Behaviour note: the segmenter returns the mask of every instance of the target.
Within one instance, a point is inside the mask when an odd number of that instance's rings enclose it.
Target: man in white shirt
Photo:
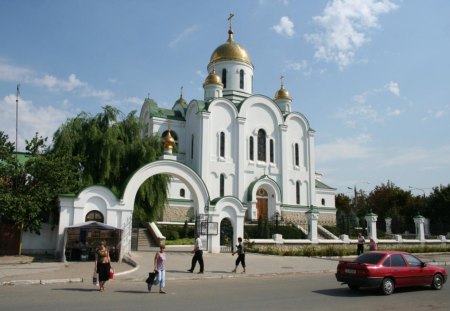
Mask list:
[[[197,232],[196,236],[194,249],[193,249],[192,253],[194,253],[191,264],[191,268],[186,271],[188,271],[192,273],[194,271],[197,261],[199,262],[200,268],[199,274],[203,274],[204,272],[203,251],[202,243],[200,237],[200,236]]]

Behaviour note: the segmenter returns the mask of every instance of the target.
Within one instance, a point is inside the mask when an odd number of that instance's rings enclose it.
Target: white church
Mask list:
[[[196,172],[204,182],[208,191],[210,204],[217,205],[223,201],[232,199],[239,202],[234,213],[228,213],[230,218],[237,213],[247,221],[255,221],[261,218],[271,220],[277,215],[282,217],[284,221],[304,225],[308,224],[305,214],[312,207],[320,213],[319,224],[335,225],[335,190],[321,182],[315,166],[315,132],[304,115],[299,112],[292,111],[293,100],[281,81],[281,87],[275,94],[273,99],[267,96],[253,93],[254,69],[250,56],[246,49],[235,42],[230,17],[230,26],[227,40],[213,51],[207,68],[209,74],[203,83],[204,95],[203,100],[191,100],[188,104],[181,95],[171,109],[164,109],[148,97],[145,101],[140,112],[140,121],[144,125],[143,136],[155,135],[166,137],[169,132],[175,141],[173,160],[183,163]],[[160,219],[166,221],[182,221],[193,218],[199,210],[195,207],[188,186],[176,178],[172,178],[169,194],[169,205]]]
[[[169,203],[159,221],[184,223],[206,216],[207,221],[200,223],[202,237],[209,252],[220,253],[220,226],[225,219],[231,223],[233,234],[233,246],[239,237],[244,237],[244,224],[260,220],[278,220],[299,225],[308,231],[308,238],[311,243],[318,243],[317,225],[336,225],[335,189],[324,184],[316,171],[315,154],[315,132],[304,115],[292,110],[293,101],[282,81],[273,98],[253,93],[254,68],[248,51],[235,42],[231,24],[231,15],[227,41],[213,51],[207,67],[208,75],[203,84],[204,96],[203,100],[191,100],[188,104],[181,95],[170,110],[162,107],[149,98],[145,100],[140,113],[144,136],[156,135],[164,138],[165,153],[159,160],[146,164],[129,177],[122,196],[118,198],[108,189],[102,186],[91,186],[74,195],[60,195],[60,215],[57,235],[44,229],[41,238],[34,235],[24,237],[24,248],[30,252],[39,249],[67,259],[67,250],[78,238],[82,242],[90,243],[93,249],[99,239],[108,238],[114,246],[119,260],[131,250],[132,216],[136,194],[139,188],[149,177],[159,174],[170,174]],[[206,230],[202,227],[206,222]]]

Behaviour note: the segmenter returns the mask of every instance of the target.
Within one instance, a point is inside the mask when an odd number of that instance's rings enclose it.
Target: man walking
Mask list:
[[[203,252],[202,242],[201,241],[200,236],[197,232],[196,236],[194,248],[192,252],[194,255],[192,259],[191,265],[191,269],[186,270],[192,273],[194,271],[197,261],[199,262],[200,268],[199,274],[203,274],[204,272]]]

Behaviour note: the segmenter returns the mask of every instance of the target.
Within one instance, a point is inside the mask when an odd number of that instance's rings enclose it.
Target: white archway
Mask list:
[[[150,177],[159,174],[165,174],[177,177],[179,179],[186,184],[192,194],[192,197],[196,214],[202,214],[206,213],[205,207],[209,205],[209,194],[205,184],[198,174],[189,167],[179,162],[172,160],[159,160],[150,163],[144,166],[134,173],[127,184],[122,198],[120,204],[124,209],[132,212],[134,207],[134,203],[137,192],[140,186]],[[128,219],[123,219],[121,229],[123,229],[122,248],[122,253],[129,252],[131,248],[131,212]]]
[[[205,208],[209,205],[209,194],[206,185],[198,174],[193,170],[187,166],[174,160],[163,159],[152,162],[142,167],[131,176],[126,186],[122,199],[118,200],[110,190],[101,186],[92,186],[85,189],[76,196],[67,196],[61,195],[59,198],[61,208],[59,226],[59,233],[57,243],[57,253],[64,255],[64,231],[67,227],[84,222],[84,218],[87,213],[92,210],[96,210],[102,212],[105,216],[105,223],[112,226],[122,229],[122,236],[120,257],[131,251],[132,216],[136,194],[141,185],[150,177],[159,174],[165,174],[174,176],[184,182],[191,192],[196,214],[203,214],[207,212]],[[211,246],[209,251],[213,251],[217,248],[218,253],[220,250],[220,246],[214,247],[215,240],[210,238],[208,242]]]

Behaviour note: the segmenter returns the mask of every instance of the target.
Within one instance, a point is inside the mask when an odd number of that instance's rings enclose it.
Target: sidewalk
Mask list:
[[[192,256],[190,252],[176,250],[168,248],[167,253],[166,279],[171,280],[179,280],[262,276],[309,273],[334,273],[339,260],[352,260],[355,256],[343,258],[334,257],[330,258],[295,257],[266,255],[246,253],[247,273],[241,275],[242,268],[238,267],[238,273],[231,273],[236,257],[229,253],[221,254],[204,253],[205,269],[205,274],[197,274],[199,269],[198,264],[194,273],[187,272],[190,266]],[[1,256],[0,261],[0,285],[41,284],[77,282],[91,283],[94,266],[94,262],[69,262],[65,263],[42,259],[24,256]],[[132,252],[127,263],[113,263],[115,274],[114,281],[132,281],[141,282],[145,280],[153,266],[153,260],[156,250],[149,252]],[[450,254],[446,253],[441,254],[418,254],[419,258],[431,264],[442,265],[450,265]]]

